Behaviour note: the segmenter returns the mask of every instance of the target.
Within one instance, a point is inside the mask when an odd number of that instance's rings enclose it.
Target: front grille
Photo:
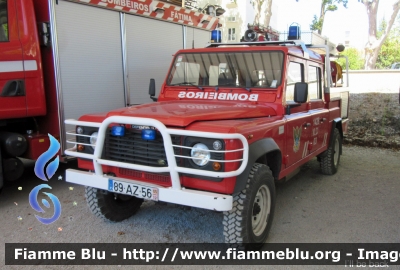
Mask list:
[[[167,160],[164,147],[163,139],[160,133],[157,132],[156,139],[151,141],[141,139],[141,130],[131,129],[126,129],[124,137],[111,136],[111,129],[107,130],[102,157],[104,159],[141,165],[156,167],[167,167]],[[176,145],[181,145],[181,136],[171,136],[172,143]],[[174,148],[174,152],[179,155],[180,148]],[[177,158],[178,165],[180,161]],[[165,163],[161,164],[163,160]]]
[[[168,175],[157,174],[145,172],[138,171],[124,168],[119,168],[119,173],[122,175],[140,179],[144,178],[144,179],[162,183],[170,183],[171,181],[171,177]]]

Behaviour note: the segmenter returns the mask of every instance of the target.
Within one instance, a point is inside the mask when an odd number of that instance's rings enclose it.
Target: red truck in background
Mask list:
[[[35,160],[49,148],[49,133],[61,142],[60,160],[64,161],[70,158],[64,155],[65,143],[64,119],[102,110],[109,110],[129,105],[150,101],[146,93],[137,92],[135,87],[128,87],[134,80],[135,85],[148,84],[149,78],[140,75],[138,71],[153,70],[156,80],[162,81],[166,69],[170,63],[172,53],[192,42],[190,35],[196,35],[196,43],[206,43],[209,39],[210,30],[219,20],[204,14],[189,12],[184,8],[151,0],[108,1],[64,0],[0,0],[0,190],[5,179],[11,181],[18,179],[25,169],[19,157]],[[147,43],[166,31],[170,34],[163,39],[163,47],[156,50],[166,57],[157,56]],[[147,32],[155,33],[145,38],[139,38]],[[186,31],[188,25],[193,26],[194,30]],[[201,20],[208,20],[209,24],[202,24]],[[157,68],[153,64],[153,60],[157,60]]]
[[[157,99],[154,95],[154,81],[150,83],[149,93],[155,102],[96,114],[86,114],[75,120],[67,120],[66,124],[75,126],[67,135],[77,138],[69,141],[74,146],[65,153],[77,157],[80,170],[67,169],[65,181],[86,186],[86,198],[93,213],[106,220],[119,221],[129,218],[138,211],[144,199],[167,202],[219,211],[223,211],[224,236],[227,243],[253,244],[258,248],[266,241],[272,222],[275,206],[275,184],[284,182],[298,171],[303,164],[316,157],[320,160],[322,174],[332,175],[337,172],[342,151],[342,140],[348,124],[348,92],[338,81],[337,65],[330,61],[331,49],[325,45],[307,45],[299,40],[261,41],[223,44],[213,42],[206,48],[181,50],[176,53]]]
[[[59,138],[57,93],[54,89],[56,84],[52,76],[44,80],[43,73],[53,74],[51,50],[41,50],[36,18],[40,21],[49,21],[48,13],[38,11],[36,15],[32,6],[21,1],[10,1],[0,0],[0,161],[0,189],[4,178],[11,181],[17,179],[22,175],[24,168],[22,161],[18,157],[23,157],[35,160],[49,147],[48,133],[54,134],[55,138]]]

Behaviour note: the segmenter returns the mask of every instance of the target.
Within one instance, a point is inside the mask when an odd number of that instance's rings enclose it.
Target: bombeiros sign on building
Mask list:
[[[137,1],[125,0],[101,0],[101,2],[111,4],[113,4],[117,6],[130,8],[131,9],[143,11],[148,12],[150,11],[150,9],[149,5],[141,3]],[[100,3],[99,5],[101,5]]]
[[[149,0],[66,0],[68,1],[81,3],[113,10],[120,12],[128,13],[142,16],[178,24],[193,26],[194,27],[208,30],[212,30],[216,28],[218,24],[218,19],[215,17],[182,7],[159,1]]]

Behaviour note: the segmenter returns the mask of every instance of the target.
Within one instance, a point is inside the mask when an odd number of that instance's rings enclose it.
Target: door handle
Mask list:
[[[306,123],[302,126],[305,128],[312,126],[311,125],[311,123]]]
[[[327,120],[325,117],[323,118],[321,118],[320,121],[323,122]]]

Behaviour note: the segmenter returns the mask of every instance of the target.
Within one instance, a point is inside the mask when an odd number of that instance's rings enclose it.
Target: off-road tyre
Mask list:
[[[322,174],[328,175],[332,175],[336,173],[337,172],[340,160],[340,150],[342,146],[342,141],[339,130],[335,128],[332,135],[333,137],[333,144],[329,146],[329,148],[324,152],[320,155],[320,169],[321,167]]]
[[[234,196],[232,210],[224,212],[224,216],[223,220],[224,230],[225,242],[231,244],[237,244],[238,246],[248,250],[260,249],[266,241],[271,227],[274,214],[276,196],[274,178],[271,171],[267,165],[255,163],[250,171],[246,186],[241,192]]]
[[[140,207],[143,202],[143,199],[131,196],[126,195],[122,195],[91,187],[85,186],[85,194],[87,202],[92,213],[101,218],[109,221],[118,222],[126,219],[134,215],[138,211]]]

